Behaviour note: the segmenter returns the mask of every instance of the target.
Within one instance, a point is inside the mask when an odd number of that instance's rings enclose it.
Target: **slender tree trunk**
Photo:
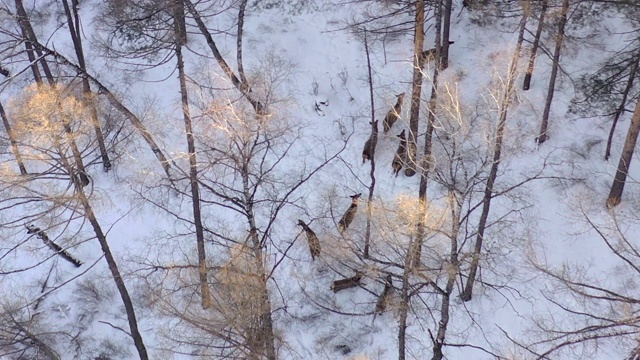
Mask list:
[[[432,360],[442,360],[444,356],[443,352],[450,315],[449,311],[451,298],[459,268],[458,251],[458,244],[457,240],[459,231],[461,205],[453,192],[449,194],[452,217],[452,228],[450,252],[447,275],[447,282],[444,291],[441,293],[442,299],[440,311],[440,319],[438,323],[438,328],[435,339],[433,339],[433,355]]]
[[[240,79],[243,83],[248,84],[245,74],[243,64],[243,29],[245,13],[246,8],[248,0],[241,0],[239,7],[238,17],[237,34],[237,60],[238,72]]]
[[[264,351],[268,360],[277,360],[277,354],[275,348],[275,336],[273,324],[271,303],[268,288],[268,278],[265,269],[265,262],[263,258],[263,250],[265,246],[260,240],[253,207],[253,196],[254,192],[250,190],[249,180],[249,164],[246,160],[242,169],[244,200],[251,242],[257,269],[257,274],[261,281],[261,288],[258,295],[260,300],[259,306],[260,308],[260,322]]]
[[[367,217],[363,258],[369,258],[371,231],[371,223],[373,200],[375,185],[376,181],[375,174],[375,146],[371,151],[371,168],[370,173],[371,183],[369,187],[369,192],[367,206]],[[366,28],[364,31],[364,42],[367,62],[368,74],[368,78],[370,94],[371,119],[372,127],[372,133],[374,132],[373,127],[378,125],[375,122],[375,108],[373,86],[372,71],[369,52]]]
[[[16,139],[12,130],[11,125],[4,109],[0,102],[0,117],[1,117],[11,145],[12,151],[16,159],[21,175],[26,175],[27,173],[26,168],[23,161],[22,156],[19,150]]]
[[[106,147],[103,134],[98,117],[97,111],[95,106],[89,81],[86,76],[82,76],[83,90],[84,106],[88,108],[91,122],[93,126],[102,160],[104,170],[109,171],[112,167]],[[77,10],[77,0],[72,0],[73,9],[69,8],[68,0],[62,0],[72,41],[74,45],[75,52],[78,60],[79,67],[86,73],[86,67],[81,38],[79,16]]]
[[[202,307],[206,309],[210,308],[212,304],[211,295],[208,283],[206,256],[204,233],[201,214],[196,152],[188,101],[188,96],[186,84],[183,59],[181,45],[176,42],[176,52],[178,67],[182,106],[188,150],[189,163],[190,169],[189,174],[191,191],[192,207],[196,236],[198,259],[198,267],[200,282],[202,301]]]
[[[623,93],[623,97],[619,106],[616,110],[610,130],[608,137],[605,153],[605,160],[608,160],[611,154],[611,148],[613,137],[617,123],[621,115],[624,113],[629,93],[632,89],[636,74],[639,66],[640,56],[637,56],[631,68],[627,83],[625,89]]]
[[[412,90],[409,125],[409,134],[407,146],[407,160],[405,172],[405,176],[413,176],[416,174],[417,140],[417,136],[419,129],[419,117],[421,102],[422,78],[421,60],[424,43],[424,0],[416,0],[415,30],[414,35],[414,52],[413,71]]]
[[[507,80],[499,108],[499,118],[494,147],[494,152],[493,161],[487,181],[484,193],[482,210],[479,221],[478,228],[468,278],[461,297],[463,301],[470,301],[477,274],[485,231],[495,182],[497,177],[498,169],[501,159],[502,146],[507,117],[507,114],[514,85],[518,63],[526,25],[527,18],[526,12],[521,21],[519,34],[515,50],[510,63]]]
[[[68,138],[70,141],[70,146],[72,151],[77,172],[74,171],[72,176],[79,176],[81,179],[84,186],[88,185],[89,181],[83,161],[82,156],[73,137],[73,132],[68,121],[64,120],[63,126]],[[18,16],[18,21],[23,33],[28,37],[24,40],[34,45],[38,43],[37,38],[23,5],[22,0],[15,0],[15,3]],[[56,81],[40,49],[36,45],[35,50],[38,55],[42,69],[49,84],[52,88],[56,86]]]
[[[105,256],[108,266],[119,292],[125,308],[130,331],[132,337],[139,356],[141,360],[148,360],[149,358],[141,335],[138,328],[138,324],[135,313],[134,307],[127,289],[119,271],[117,264],[110,250],[106,236],[102,230],[86,196],[81,186],[76,181],[76,192],[82,204],[85,211],[85,215],[91,224]]]
[[[452,0],[444,0],[445,5],[444,8],[443,24],[442,29],[442,34],[441,57],[440,55],[441,63],[441,70],[444,70],[448,68],[449,60],[449,44],[451,20],[452,4]],[[436,59],[438,59],[438,55],[436,55]]]
[[[165,156],[156,143],[151,134],[141,120],[130,111],[127,107],[123,105],[111,91],[97,79],[81,69],[78,65],[70,61],[65,57],[59,53],[46,47],[39,43],[33,43],[34,47],[53,57],[59,63],[67,66],[86,77],[98,88],[98,94],[104,94],[111,105],[124,115],[131,123],[148,145],[156,156],[168,177],[171,181],[170,167],[169,163]]]
[[[523,86],[523,91],[529,90],[537,52],[539,45],[542,32],[544,25],[544,20],[548,6],[548,0],[543,0],[534,40],[532,46],[527,69],[524,79]]]
[[[108,244],[107,238],[102,229],[93,210],[89,200],[84,192],[83,185],[77,177],[71,176],[75,191],[76,196],[84,210],[84,215],[91,225],[103,252],[110,272],[114,280],[124,306],[127,317],[131,337],[132,337],[139,356],[141,360],[148,360],[149,358],[142,337],[138,328],[138,324],[133,304],[123,279],[119,271],[117,264]],[[59,143],[56,145],[62,164],[71,175],[73,171],[73,168],[67,159]]]
[[[636,105],[624,145],[613,183],[606,203],[608,207],[616,207],[621,201],[621,196],[623,192],[626,180],[640,129],[640,100]]]
[[[550,112],[550,110],[554,94],[555,86],[559,65],[560,57],[564,39],[565,31],[565,27],[567,20],[567,16],[569,8],[569,0],[563,0],[563,3],[561,11],[556,40],[556,45],[554,51],[551,73],[546,101],[541,124],[540,132],[536,140],[538,144],[544,143],[547,139],[548,123]]]
[[[412,259],[411,251],[408,251],[405,262],[405,266],[402,278],[402,285],[400,293],[399,318],[398,323],[399,327],[398,332],[398,348],[399,352],[398,357],[399,360],[406,360],[406,332],[410,298],[409,293],[409,276]]]
[[[206,25],[203,21],[198,11],[190,0],[185,0],[185,4],[197,23],[199,29],[205,38],[208,45],[214,57],[232,83],[243,95],[251,105],[256,113],[259,115],[267,115],[266,110],[262,103],[254,99],[250,92],[250,89],[248,84],[240,80],[226,62],[219,51]]]
[[[35,82],[39,84],[42,83],[42,77],[36,62],[37,62],[35,54],[32,46],[30,42],[26,41],[25,42],[25,47],[29,61],[30,61],[30,67],[34,76],[34,78]],[[24,30],[23,29],[22,34],[23,38],[27,38],[26,37]]]
[[[435,42],[435,46],[436,52],[431,94],[428,111],[429,111],[428,117],[427,130],[425,134],[424,154],[421,163],[421,175],[418,194],[420,206],[419,210],[420,218],[416,232],[414,255],[412,266],[419,267],[421,263],[421,252],[426,230],[425,220],[426,216],[427,184],[429,174],[432,160],[432,142],[434,127],[436,106],[437,104],[437,93],[439,74],[442,65],[440,61],[441,57],[442,43],[449,43],[446,37],[441,36],[442,20],[442,5],[439,1],[435,6],[435,29],[436,33]]]

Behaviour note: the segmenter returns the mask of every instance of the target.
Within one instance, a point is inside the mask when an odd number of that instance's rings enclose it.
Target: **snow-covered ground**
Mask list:
[[[272,79],[274,96],[272,126],[278,133],[257,172],[264,171],[266,183],[257,185],[256,223],[262,233],[269,226],[265,264],[272,278],[268,283],[280,359],[398,358],[398,309],[374,317],[373,310],[384,285],[383,272],[403,275],[398,266],[365,260],[356,255],[363,246],[371,166],[361,161],[362,148],[369,135],[371,115],[366,53],[362,39],[344,26],[364,12],[365,4],[334,5],[328,1],[321,6],[257,6],[250,1],[244,28],[244,67],[257,95],[266,93],[259,80]],[[482,261],[480,279],[470,303],[459,300],[463,284],[459,277],[452,294],[445,350],[446,359],[536,359],[537,355],[516,344],[529,345],[553,335],[539,329],[547,323],[558,329],[580,328],[580,314],[564,312],[557,304],[614,317],[625,311],[635,315],[635,307],[581,303],[539,268],[558,269],[632,296],[638,286],[596,230],[609,239],[637,234],[638,167],[632,165],[622,204],[612,211],[604,207],[631,115],[624,114],[614,137],[611,160],[602,160],[611,118],[581,118],[567,112],[576,93],[572,81],[593,70],[609,53],[626,45],[624,36],[605,35],[603,28],[625,31],[625,24],[611,14],[599,24],[570,27],[550,118],[549,140],[538,147],[535,142],[546,95],[551,62],[545,54],[538,57],[530,91],[519,90],[530,47],[525,46],[508,116],[502,160],[496,184],[497,192],[524,183],[505,195],[493,198]],[[5,310],[19,308],[12,316],[29,320],[30,332],[41,336],[64,359],[137,358],[122,303],[89,223],[74,209],[42,201],[15,205],[20,199],[43,198],[42,194],[72,194],[61,181],[50,180],[35,194],[32,186],[10,190],[15,199],[0,205],[0,303]],[[207,343],[205,325],[178,321],[181,315],[216,323],[221,317],[198,309],[197,272],[179,266],[198,263],[188,182],[183,179],[171,190],[155,157],[135,131],[127,124],[119,135],[114,170],[104,174],[100,165],[89,166],[91,204],[107,236],[136,308],[142,336],[152,359],[215,358],[217,353],[188,343]],[[519,17],[499,19],[461,9],[461,2],[454,1],[449,68],[440,74],[440,100],[459,101],[460,114],[438,113],[434,154],[437,169],[446,177],[448,146],[457,141],[460,180],[476,171],[484,181],[489,169],[498,116],[498,102],[516,42]],[[376,157],[372,252],[381,259],[402,264],[403,229],[388,227],[385,206],[394,219],[402,218],[409,199],[417,199],[420,177],[393,176],[391,166],[401,129],[408,129],[412,71],[413,36],[412,32],[369,42],[376,118],[381,121],[400,93],[406,93],[400,120],[389,133],[379,135]],[[89,71],[106,84],[143,121],[176,168],[189,168],[175,59],[154,68],[129,73],[130,65],[102,57],[92,36],[105,37],[92,26],[100,1],[81,6]],[[185,57],[203,185],[223,183],[242,188],[238,174],[212,165],[217,149],[227,145],[223,133],[246,117],[246,107],[212,56],[196,25],[190,23]],[[233,244],[243,242],[250,233],[244,216],[202,186],[208,260],[216,273],[243,261]],[[430,359],[443,297],[427,285],[412,299],[407,326],[407,359]],[[446,186],[430,178],[427,197],[443,233],[428,233],[425,254],[441,266],[420,273],[444,287],[449,242],[444,240],[451,222]],[[472,207],[458,237],[461,259],[468,264],[485,184],[480,180],[461,204],[464,215]],[[235,70],[235,8],[207,20],[212,29],[216,43],[231,68]],[[635,347],[632,334],[617,341],[599,343],[598,355],[582,348],[550,359],[621,359]],[[35,225],[50,228],[48,236],[85,263],[77,269],[57,256],[24,228],[37,212],[47,210]],[[72,60],[76,58],[66,28],[53,32],[56,20],[35,24],[38,37]],[[17,113],[18,95],[30,76],[28,71],[5,85],[0,96],[10,118]],[[312,263],[306,239],[296,224],[299,218],[311,224],[321,240],[323,256]],[[364,194],[355,220],[343,238],[335,226],[356,193]],[[365,270],[362,286],[334,293],[329,289],[334,280],[352,276],[354,267]],[[8,145],[3,142],[0,178],[8,179],[17,169]],[[432,19],[426,25],[425,48],[433,47],[435,32]],[[423,149],[427,101],[422,110],[418,149]],[[279,202],[298,180],[323,166],[283,201]],[[425,72],[422,98],[429,99],[431,66]],[[206,112],[229,98],[238,101],[219,113]],[[31,355],[9,354],[0,346],[0,359],[38,358]],[[530,348],[542,353],[551,345],[539,344]],[[107,115],[126,124],[112,108]],[[284,205],[275,218],[270,218],[278,204]],[[369,4],[374,11],[388,2]],[[532,19],[527,29],[534,31],[536,22]],[[554,50],[547,35],[547,50]],[[16,62],[14,72],[26,64]]]

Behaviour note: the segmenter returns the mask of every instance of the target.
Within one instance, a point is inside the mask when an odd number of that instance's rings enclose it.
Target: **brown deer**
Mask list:
[[[386,309],[388,305],[390,296],[393,289],[392,278],[391,274],[388,274],[386,278],[385,286],[382,292],[377,301],[375,309],[375,314],[382,314]]]
[[[405,162],[407,154],[407,142],[405,134],[405,130],[396,136],[400,138],[400,142],[393,159],[392,164],[393,172],[397,178],[399,172],[402,168]]]
[[[364,274],[360,271],[356,271],[356,275],[352,277],[334,281],[331,286],[331,290],[335,293],[342,290],[358,286]]]
[[[372,126],[372,131],[369,138],[365,143],[362,153],[363,165],[366,160],[370,160],[373,158],[377,144],[378,134],[378,120],[368,123]]]
[[[422,52],[420,56],[420,61],[421,67],[423,66],[426,61],[430,61],[431,60],[435,57],[436,53],[436,48],[432,48]],[[453,41],[449,41],[450,45],[456,43]]]
[[[338,224],[338,231],[342,234],[349,226],[353,220],[357,211],[358,204],[361,193],[350,196],[353,202],[348,209],[344,214],[340,220]]]
[[[309,226],[301,220],[298,220],[298,225],[302,227],[306,235],[311,255],[313,261],[320,255],[321,249],[319,240],[317,236],[313,230],[311,230]]]
[[[396,121],[400,118],[400,114],[402,109],[402,104],[405,94],[404,92],[398,95],[397,94],[397,99],[396,103],[392,109],[388,112],[383,121],[384,133],[388,132]]]

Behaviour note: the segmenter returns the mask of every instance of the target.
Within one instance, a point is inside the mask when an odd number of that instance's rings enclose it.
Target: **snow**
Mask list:
[[[284,130],[264,160],[276,185],[260,188],[255,197],[282,199],[288,189],[318,166],[324,166],[292,194],[274,222],[267,248],[267,264],[276,266],[269,283],[279,354],[281,359],[397,358],[398,318],[395,310],[373,317],[373,309],[384,286],[384,270],[400,274],[396,268],[353,257],[353,250],[361,252],[371,163],[361,164],[361,149],[369,135],[370,105],[365,51],[361,39],[343,28],[346,21],[362,11],[363,3],[339,7],[327,5],[308,10],[287,11],[289,5],[248,11],[244,32],[245,67],[258,95],[273,90],[276,101],[270,126]],[[550,139],[541,146],[535,144],[550,72],[550,59],[538,56],[531,91],[517,91],[509,110],[503,155],[496,189],[500,190],[539,175],[507,195],[493,199],[489,222],[500,221],[486,230],[481,277],[489,286],[477,284],[471,303],[459,300],[460,282],[453,291],[447,343],[466,346],[445,346],[446,359],[494,359],[494,352],[508,359],[537,358],[509,340],[532,344],[546,336],[537,327],[543,320],[578,328],[581,320],[561,310],[553,301],[614,316],[620,308],[583,304],[533,265],[562,269],[633,297],[638,284],[619,274],[627,270],[586,220],[590,220],[615,240],[614,214],[626,235],[637,234],[638,166],[632,165],[622,204],[614,210],[604,207],[631,114],[624,114],[615,136],[611,160],[603,160],[610,118],[580,119],[567,112],[575,93],[571,80],[594,69],[599,60],[626,44],[627,36],[592,36],[592,43],[608,39],[598,52],[569,42],[562,61],[564,74],[558,81],[550,119]],[[91,202],[131,293],[144,340],[152,359],[189,359],[204,350],[174,339],[205,343],[210,339],[177,318],[180,311],[214,324],[220,318],[199,308],[196,271],[179,266],[197,263],[188,182],[178,182],[178,191],[169,188],[156,158],[128,122],[112,111],[117,126],[124,125],[118,144],[115,169],[105,174],[97,165],[89,168]],[[54,203],[17,206],[1,202],[0,295],[2,308],[21,306],[20,316],[38,311],[33,331],[51,333],[47,339],[63,359],[97,358],[103,350],[113,350],[112,359],[137,359],[132,340],[121,329],[128,329],[125,311],[90,225],[75,211]],[[496,90],[504,81],[517,35],[518,18],[477,26],[476,17],[454,4],[449,68],[440,75],[440,89],[449,87],[463,105],[460,118],[442,116],[442,129],[451,129],[452,138],[464,140],[460,165],[467,171],[489,172],[478,163],[490,161],[498,111]],[[406,92],[401,118],[387,135],[380,132],[376,153],[376,206],[397,210],[393,215],[374,214],[372,253],[395,261],[406,244],[406,229],[394,222],[417,207],[398,200],[417,198],[419,177],[392,176],[391,166],[400,130],[408,128],[412,67],[412,34],[370,43],[376,118],[382,120],[400,92]],[[82,8],[85,49],[90,72],[107,85],[144,123],[175,166],[186,170],[188,165],[175,60],[148,70],[127,73],[127,65],[104,58],[90,40],[98,34],[91,21],[98,3]],[[206,161],[215,159],[214,147],[225,147],[223,132],[245,117],[248,109],[212,57],[205,43],[193,25],[185,54],[201,175],[237,187],[242,185],[236,174],[207,167]],[[202,188],[204,213],[208,261],[217,269],[232,265],[229,258],[241,250],[213,233],[240,242],[248,236],[246,219]],[[439,321],[441,296],[429,287],[412,301],[407,331],[407,358],[431,358],[432,339]],[[45,213],[35,224],[50,227],[49,236],[85,263],[78,270],[56,256],[36,238],[27,236],[23,223],[39,210]],[[222,55],[235,70],[234,11],[209,19],[212,29],[228,29],[228,34],[213,32]],[[631,336],[618,342],[604,342],[596,356],[589,347],[562,354],[562,359],[620,359],[634,347]],[[313,263],[296,219],[307,221],[320,237],[324,257]],[[343,239],[334,228],[356,192],[363,194],[359,212]],[[441,234],[429,234],[426,259],[444,263],[450,242]],[[430,179],[428,197],[435,214],[447,210],[446,187]],[[330,289],[332,281],[352,276],[357,268],[366,269],[363,285],[334,294]],[[627,28],[612,14],[609,22],[569,30],[575,37],[595,35],[600,24],[618,33]],[[471,250],[481,206],[469,215],[458,240]],[[67,29],[60,29],[49,40],[61,54],[75,60]],[[3,89],[1,102],[7,107],[23,86],[27,72]],[[485,183],[477,183],[463,203],[463,212],[481,201]],[[256,205],[258,228],[264,229],[273,210],[270,204]],[[51,179],[38,191],[71,195],[69,188]],[[222,114],[207,113],[211,104],[227,103],[227,97],[233,99],[234,119],[226,108]],[[8,166],[16,167],[8,146],[2,151],[2,178]],[[435,144],[436,166],[445,166],[446,147]],[[52,21],[38,25],[38,35],[44,40],[56,24]],[[452,224],[447,211],[432,221],[444,228]],[[444,284],[447,269],[434,269],[428,274]],[[16,188],[13,195],[35,196],[30,188]],[[266,76],[276,80],[272,90],[257,80]],[[433,43],[434,29],[429,27],[425,36],[427,49]],[[422,93],[425,100],[430,93],[430,79],[425,79]],[[205,84],[222,90],[199,89],[196,84]],[[34,266],[25,272],[9,273],[13,269]],[[529,51],[519,61],[524,71]],[[59,333],[79,334],[73,341]]]

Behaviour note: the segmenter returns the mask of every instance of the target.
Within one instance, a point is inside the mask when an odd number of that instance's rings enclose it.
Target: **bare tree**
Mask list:
[[[12,150],[20,171],[21,175],[26,175],[27,171],[21,154],[19,150],[17,141],[11,127],[11,125],[4,109],[4,108],[0,102],[0,116],[2,119],[3,124],[11,145]]]
[[[85,139],[90,139],[90,126],[84,120],[87,109],[79,98],[62,93],[59,86],[39,85],[28,90],[23,97],[14,103],[16,118],[19,122],[16,128],[22,143],[29,148],[30,156],[41,161],[39,165],[45,169],[25,180],[6,178],[6,186],[1,190],[9,195],[7,201],[16,201],[25,190],[36,203],[51,204],[53,209],[45,209],[46,213],[57,208],[74,214],[78,212],[87,221],[100,245],[112,277],[124,305],[131,337],[141,359],[148,359],[147,351],[140,332],[133,303],[106,236],[90,202],[90,194],[85,193],[85,184],[70,161],[75,158],[72,142],[83,144]],[[22,219],[34,219],[27,208],[22,210],[28,212]],[[75,136],[72,140],[69,136],[69,128]],[[23,201],[18,199],[17,207]]]
[[[496,179],[501,158],[508,110],[513,93],[513,89],[517,74],[518,62],[527,19],[526,11],[520,22],[520,28],[516,46],[511,58],[508,71],[505,85],[499,101],[499,115],[495,141],[494,139],[493,161],[484,192],[482,212],[480,216],[476,239],[475,242],[472,261],[469,271],[468,279],[461,297],[463,301],[470,301],[472,297],[473,288],[476,278],[482,249],[482,245],[488,217]]]
[[[413,70],[413,74],[411,100],[407,154],[408,155],[407,164],[405,171],[405,176],[412,176],[416,174],[417,139],[419,128],[419,119],[421,100],[422,81],[423,75],[421,66],[422,62],[421,60],[424,47],[424,33],[425,11],[425,4],[423,0],[419,0],[415,2],[415,20],[414,43]]]
[[[536,142],[540,144],[544,143],[547,139],[548,124],[552,101],[553,99],[558,71],[560,64],[560,58],[565,36],[565,28],[570,5],[569,0],[563,0],[559,18],[557,34],[556,35],[556,42],[552,62],[551,72],[545,105],[543,113],[539,135],[536,138]]]
[[[184,14],[184,7],[182,1],[178,0],[175,6],[174,18],[175,34],[175,51],[176,55],[180,88],[182,110],[185,127],[185,133],[187,140],[189,163],[189,178],[191,193],[192,208],[196,237],[198,257],[198,264],[202,301],[202,305],[205,310],[212,306],[211,296],[207,278],[207,270],[205,246],[204,232],[200,207],[200,190],[198,180],[198,173],[195,142],[191,117],[189,106],[189,102],[182,50],[183,43],[186,42],[186,28]]]
[[[86,65],[84,55],[78,10],[78,0],[72,0],[72,7],[69,6],[68,0],[63,0],[62,2],[67,20],[67,23],[78,61],[78,65],[85,74],[86,72]],[[104,170],[109,171],[112,166],[106,147],[102,130],[95,105],[93,102],[93,95],[88,77],[83,75],[82,82],[84,99],[90,110],[90,119],[93,125],[102,160]]]
[[[608,207],[615,207],[620,203],[626,180],[640,130],[640,101],[638,101],[631,121],[618,166],[606,203]]]

